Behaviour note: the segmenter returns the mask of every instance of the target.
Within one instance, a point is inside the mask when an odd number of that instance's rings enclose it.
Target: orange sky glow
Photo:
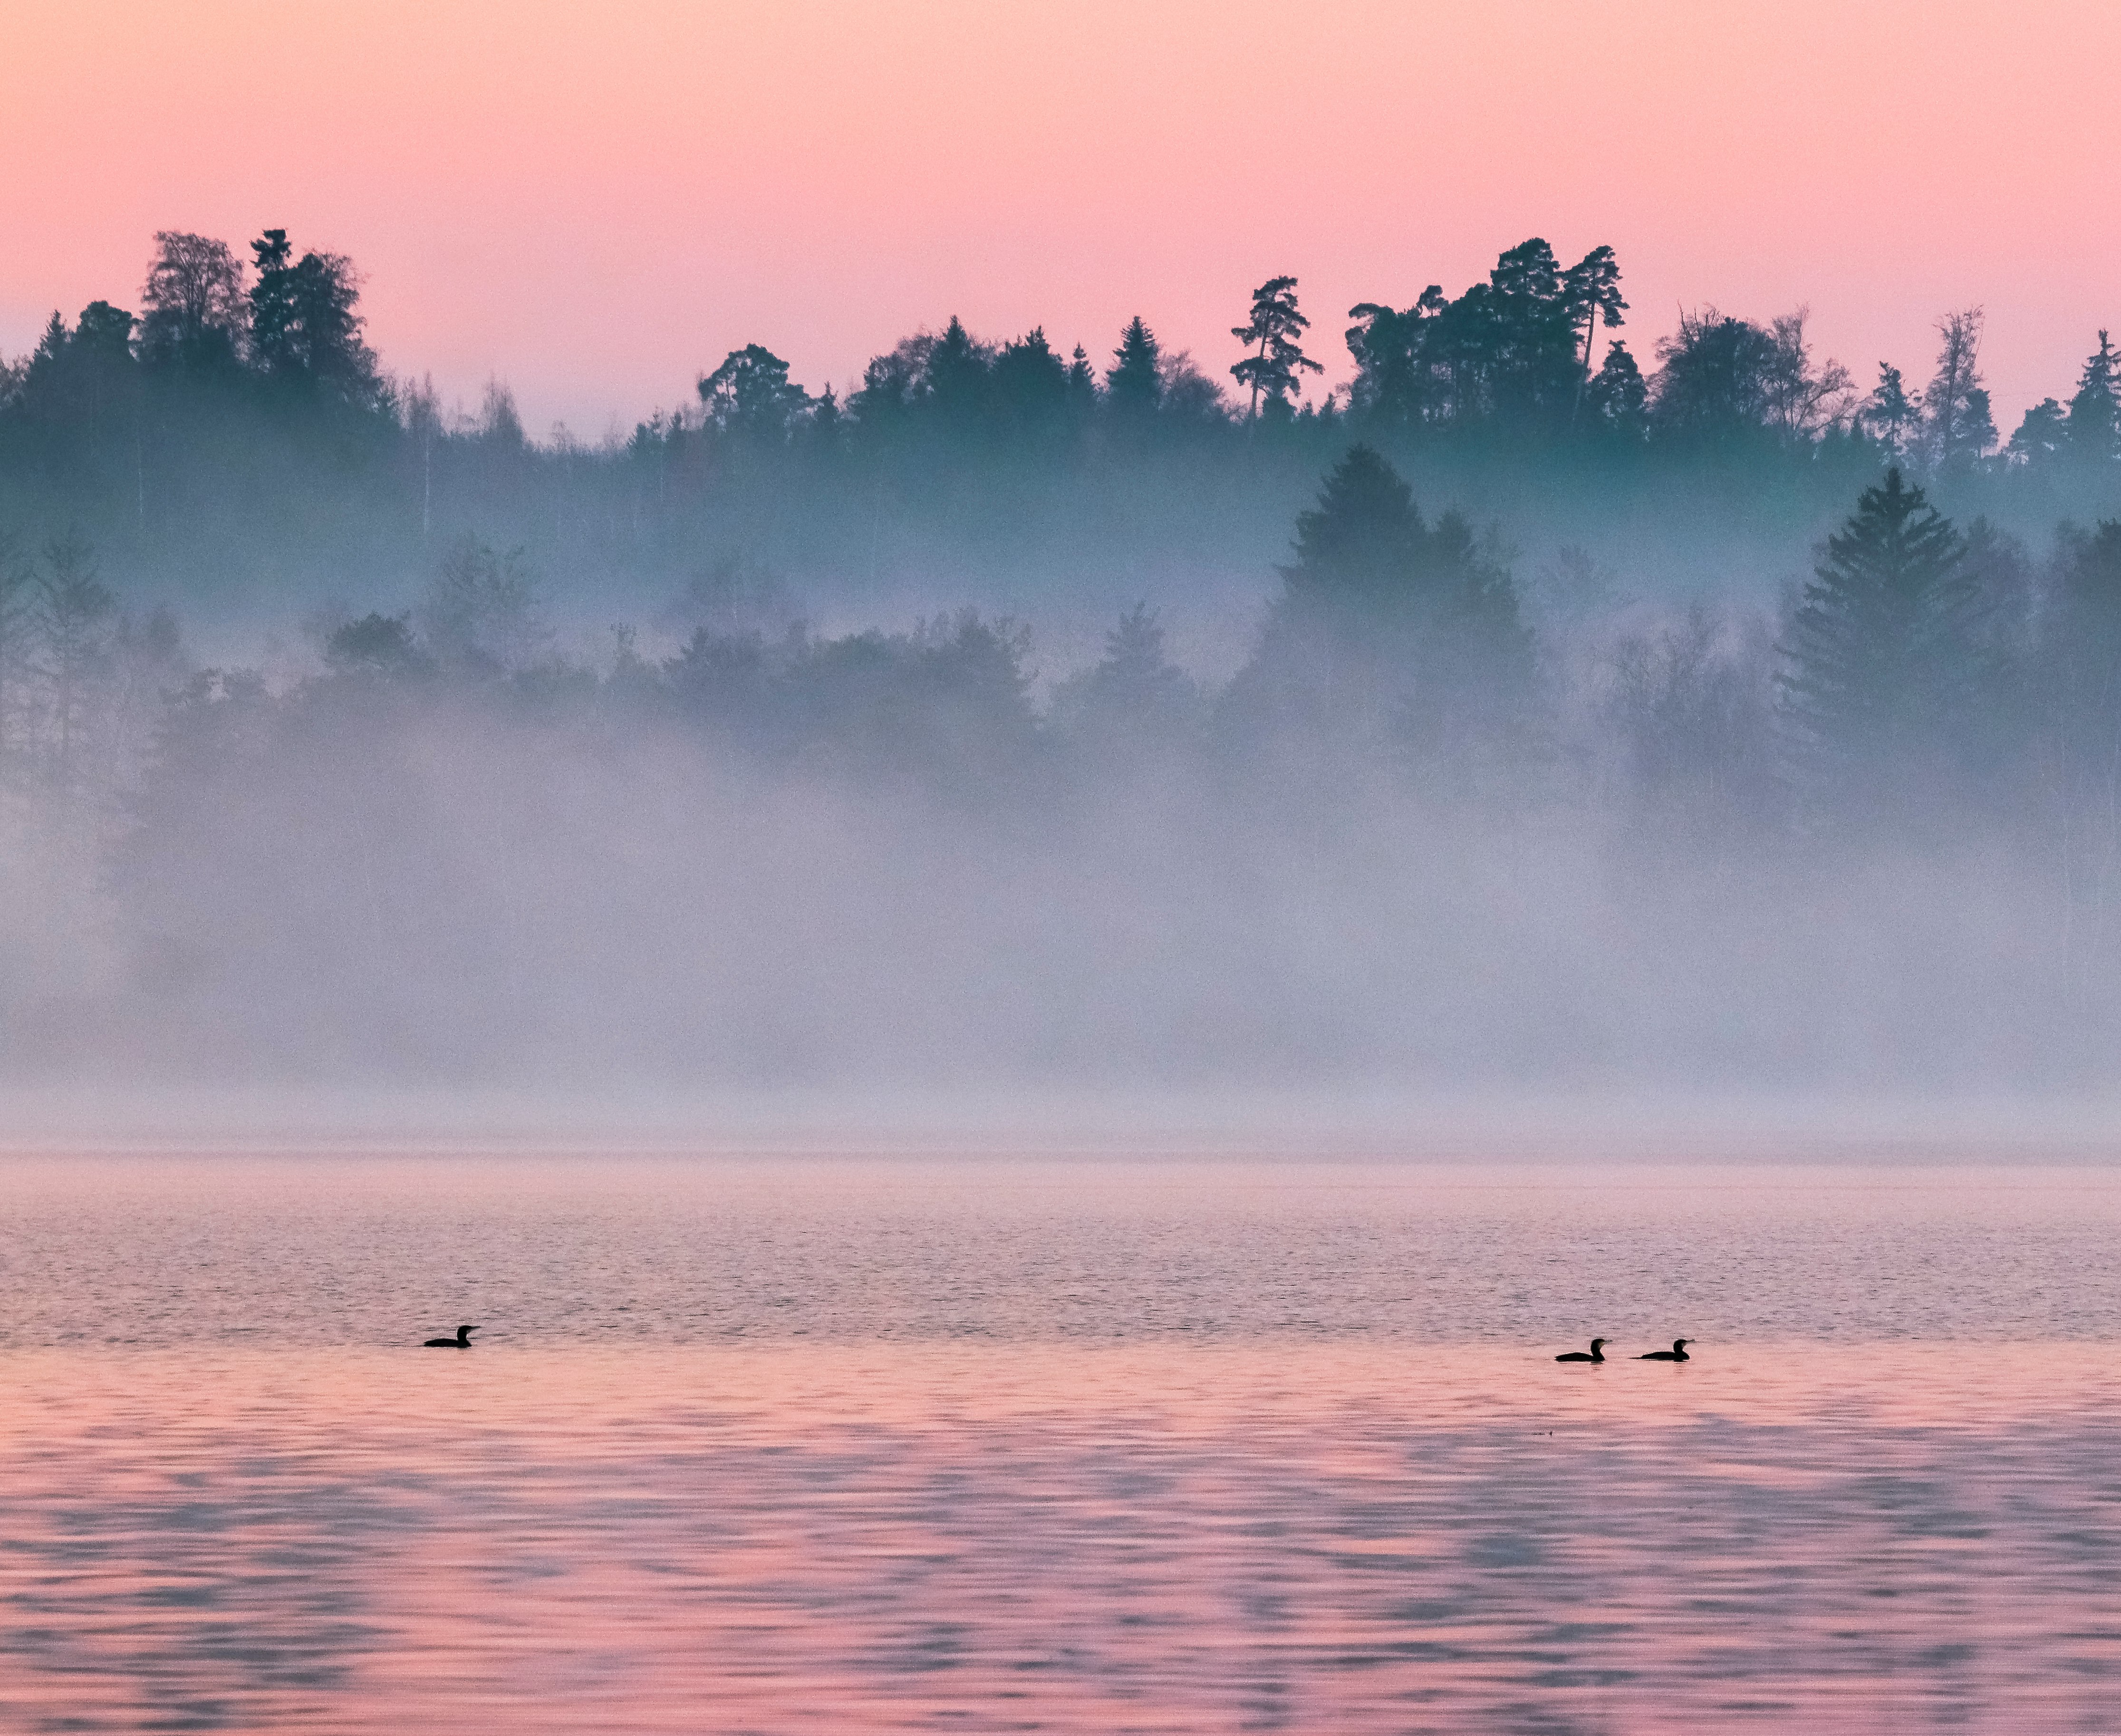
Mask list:
[[[998,338],[1035,325],[1102,361],[1132,313],[1218,373],[1236,357],[1228,329],[1266,276],[1296,273],[1329,383],[1348,376],[1344,310],[1361,299],[1408,303],[1431,281],[1455,294],[1518,240],[1544,234],[1568,259],[1603,241],[1619,251],[1632,310],[1624,334],[1644,361],[1683,303],[1763,318],[1808,302],[1818,344],[1869,383],[1881,357],[1927,378],[1941,311],[1979,302],[1989,319],[1983,360],[2006,433],[2029,401],[2069,392],[2100,325],[2121,327],[2114,68],[2121,63],[2121,7],[2103,0],[2002,6],[1946,0],[1493,0],[1451,6],[1340,0],[1301,9],[1246,0],[350,0],[324,8],[272,0],[12,0],[0,72],[0,353],[26,351],[49,314],[102,296],[134,306],[153,229],[193,228],[240,244],[269,224],[353,257],[366,274],[370,335],[389,366],[473,404],[489,376],[511,382],[534,432],[562,419],[589,441],[681,399],[730,348],[763,342],[809,386],[847,385],[870,354],[952,314]]]

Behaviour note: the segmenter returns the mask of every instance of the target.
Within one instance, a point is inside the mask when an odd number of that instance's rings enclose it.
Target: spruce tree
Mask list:
[[[249,244],[255,259],[256,279],[249,291],[250,352],[254,365],[270,376],[298,376],[306,372],[292,251],[285,228],[264,230],[260,239]]]
[[[1601,367],[1587,386],[1587,413],[1595,427],[1629,445],[1639,446],[1646,437],[1648,427],[1648,385],[1625,341],[1616,340],[1611,345]]]
[[[974,339],[954,314],[927,351],[921,375],[927,408],[944,429],[962,437],[977,436],[991,407],[992,371],[995,356],[990,347]]]
[[[1050,434],[1064,424],[1070,402],[1069,364],[1052,349],[1041,326],[1003,347],[994,362],[990,377],[993,405],[1004,426],[1015,438],[1036,438]]]
[[[1452,764],[1462,772],[1519,736],[1532,693],[1532,646],[1509,575],[1485,555],[1464,520],[1453,513],[1427,525],[1397,472],[1372,448],[1354,446],[1329,474],[1314,508],[1298,515],[1293,562],[1280,569],[1284,584],[1254,658],[1232,687],[1231,709],[1305,735],[1388,748],[1427,769]]]
[[[1095,374],[1084,346],[1079,342],[1073,348],[1067,371],[1067,401],[1074,422],[1079,428],[1096,408],[1098,399],[1098,389]]]
[[[1107,634],[1101,662],[1063,684],[1054,696],[1054,712],[1066,732],[1099,753],[1139,755],[1143,750],[1174,747],[1186,739],[1198,725],[1201,697],[1195,682],[1169,656],[1164,630],[1155,612],[1139,603]]]
[[[285,229],[268,229],[252,245],[257,277],[248,294],[249,360],[270,378],[309,389],[324,389],[359,405],[374,405],[381,395],[375,357],[360,336],[365,320],[357,311],[360,278],[351,261],[340,255],[309,251],[296,259]]]
[[[1920,412],[1906,392],[1901,370],[1881,362],[1879,365],[1879,383],[1858,413],[1862,422],[1895,459],[1906,453],[1912,432],[1920,425]]]
[[[1965,569],[1966,541],[1895,468],[1860,497],[1856,511],[1832,537],[1788,626],[1781,684],[1784,705],[1802,744],[1807,777],[1826,805],[1893,806],[1895,795],[1910,795],[1944,773],[1978,704],[1980,666],[1974,637],[1976,590]]]
[[[1163,393],[1160,344],[1140,316],[1136,315],[1126,329],[1105,377],[1106,401],[1115,417],[1126,422],[1144,421],[1160,407]]]
[[[1326,478],[1316,506],[1297,515],[1294,562],[1280,569],[1291,602],[1299,606],[1355,609],[1372,617],[1393,614],[1409,607],[1422,590],[1428,532],[1407,484],[1375,449],[1359,445],[1351,448]]]
[[[2121,458],[2121,357],[2116,354],[2106,330],[2099,332],[2099,347],[2086,361],[2077,390],[2069,404],[2067,427],[2070,452],[2079,462],[2092,465],[2110,465]]]

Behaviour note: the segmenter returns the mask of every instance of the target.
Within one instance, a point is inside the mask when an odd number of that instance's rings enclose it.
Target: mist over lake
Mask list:
[[[10,24],[0,299],[0,1727],[41,1732],[1647,1732],[2105,1729],[2121,1677],[2114,1352],[2121,1342],[2121,385],[2097,182],[2112,17],[2066,7],[1993,32],[1886,7],[1594,20],[1540,0],[1476,12],[858,8],[328,9],[27,6]]]

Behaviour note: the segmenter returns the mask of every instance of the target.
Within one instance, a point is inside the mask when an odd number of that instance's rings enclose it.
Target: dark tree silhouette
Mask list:
[[[1625,446],[1640,445],[1648,429],[1648,385],[1625,342],[1617,340],[1611,344],[1598,372],[1586,387],[1587,414],[1591,425]]]
[[[1073,348],[1067,371],[1067,399],[1074,423],[1079,427],[1087,422],[1099,403],[1099,389],[1094,369],[1084,348],[1079,342]]]
[[[1160,371],[1161,348],[1153,333],[1140,315],[1135,315],[1125,329],[1105,378],[1106,401],[1114,417],[1124,423],[1138,427],[1146,422],[1161,406],[1164,390]]]
[[[1608,330],[1621,326],[1628,305],[1620,292],[1620,275],[1616,257],[1611,245],[1600,245],[1565,273],[1561,292],[1574,317],[1581,320],[1584,332],[1580,368],[1583,376],[1589,376],[1595,331],[1601,318]]]
[[[1683,314],[1677,334],[1657,343],[1658,369],[1652,402],[1652,419],[1660,432],[1703,446],[1713,446],[1766,426],[1773,399],[1774,376],[1783,363],[1771,333],[1748,321],[1724,316],[1713,308]]]
[[[1350,317],[1357,323],[1348,329],[1345,340],[1358,368],[1351,394],[1351,409],[1359,418],[1381,430],[1405,432],[1420,427],[1434,417],[1439,395],[1433,376],[1435,366],[1428,349],[1429,326],[1444,309],[1447,301],[1439,286],[1429,285],[1410,308],[1396,310],[1386,303],[1363,302],[1350,309]]]
[[[2069,448],[2066,409],[2055,398],[2050,396],[2028,408],[2007,447],[2006,458],[2008,464],[2042,473]]]
[[[300,313],[297,310],[291,250],[286,229],[268,229],[251,246],[258,276],[249,292],[251,356],[258,366],[271,375],[298,376],[306,372],[302,349]]]
[[[327,637],[321,653],[327,669],[337,675],[375,679],[399,679],[430,672],[432,663],[418,645],[413,631],[409,613],[392,616],[374,613],[338,626]]]
[[[1281,569],[1290,600],[1303,607],[1353,610],[1370,616],[1401,613],[1422,595],[1428,580],[1429,533],[1406,484],[1381,455],[1367,446],[1352,447],[1326,478],[1316,506],[1297,515],[1294,562]]]
[[[995,357],[989,347],[975,340],[956,315],[952,316],[942,334],[934,340],[925,357],[921,379],[926,400],[945,431],[961,436],[976,436],[985,421],[991,402],[992,370]]]
[[[289,384],[329,391],[350,402],[366,405],[375,401],[378,385],[376,360],[361,338],[363,319],[357,311],[360,280],[350,261],[339,255],[309,251],[296,259],[285,229],[268,229],[251,245],[257,274],[248,296],[249,356],[254,365],[268,377]]]
[[[1997,442],[1988,393],[1982,385],[1977,361],[1983,329],[1983,310],[1974,307],[1944,315],[1936,324],[1940,340],[1937,371],[1923,394],[1925,447],[1931,466],[1940,476],[1965,473]]]
[[[1004,346],[994,361],[991,378],[995,405],[1008,432],[1019,439],[1041,444],[1049,441],[1066,425],[1070,391],[1068,365],[1051,349],[1042,328],[1035,328],[1024,337]]]
[[[1302,371],[1322,374],[1322,366],[1303,353],[1298,340],[1311,322],[1298,310],[1295,277],[1284,276],[1270,279],[1254,292],[1250,317],[1245,324],[1232,329],[1232,335],[1259,349],[1232,367],[1231,373],[1251,394],[1250,416],[1256,420],[1263,395],[1271,407],[1288,411]]]
[[[1808,780],[1828,805],[1872,809],[1886,818],[1907,812],[1913,795],[1932,796],[1961,726],[1979,701],[1981,670],[1976,638],[1977,590],[1966,572],[1966,540],[1895,467],[1882,483],[1863,491],[1855,512],[1832,537],[1790,623],[1783,649],[1783,697],[1798,735]]]
[[[130,314],[104,301],[89,303],[72,329],[56,312],[21,371],[18,399],[21,411],[37,428],[47,474],[116,478],[138,469],[129,462],[139,424],[139,371],[129,341],[135,321]]]
[[[1380,433],[1429,426],[1494,430],[1513,438],[1557,436],[1586,418],[1595,334],[1601,320],[1609,329],[1620,325],[1627,304],[1620,294],[1619,267],[1612,249],[1602,245],[1564,271],[1547,241],[1535,236],[1501,254],[1485,282],[1474,284],[1454,301],[1431,284],[1409,308],[1367,301],[1351,308],[1348,343],[1358,365],[1350,408]]]
[[[1505,428],[1513,432],[1553,432],[1574,411],[1580,394],[1584,365],[1578,357],[1575,333],[1578,320],[1592,320],[1602,306],[1618,305],[1617,268],[1612,266],[1611,287],[1598,287],[1611,258],[1599,262],[1595,254],[1576,269],[1585,273],[1581,285],[1562,270],[1548,242],[1535,237],[1503,254],[1494,269],[1483,304],[1490,406]]]
[[[708,422],[720,431],[742,439],[771,445],[784,444],[812,407],[808,393],[789,380],[789,364],[763,347],[754,343],[730,352],[720,365],[698,381],[697,390]]]
[[[249,312],[244,296],[242,268],[225,242],[189,233],[165,231],[155,234],[156,251],[142,292],[140,356],[148,364],[208,373],[232,369],[240,361]]]
[[[2077,389],[2067,408],[2067,436],[2071,456],[2087,467],[2110,467],[2121,460],[2121,357],[2116,355],[2106,329],[2100,330],[2098,347],[2085,364]]]
[[[82,311],[73,334],[72,344],[76,354],[113,366],[122,366],[132,362],[131,338],[136,321],[133,315],[102,300],[91,302]]]
[[[1416,507],[1406,483],[1374,449],[1353,446],[1327,477],[1315,507],[1298,515],[1293,562],[1280,569],[1284,584],[1252,661],[1233,684],[1225,707],[1240,727],[1288,731],[1410,754],[1419,766],[1468,765],[1470,758],[1503,745],[1523,722],[1532,684],[1531,646],[1508,572],[1483,556],[1464,520],[1447,514],[1431,529]]]
[[[1878,384],[1858,413],[1862,424],[1894,458],[1905,455],[1915,430],[1920,426],[1920,409],[1907,395],[1901,370],[1881,362]]]

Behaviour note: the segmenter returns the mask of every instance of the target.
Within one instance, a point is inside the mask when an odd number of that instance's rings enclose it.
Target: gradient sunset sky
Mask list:
[[[1251,287],[1271,273],[1296,273],[1329,382],[1348,376],[1345,310],[1360,299],[1406,303],[1431,281],[1455,293],[1533,233],[1571,259],[1601,241],[1617,248],[1632,308],[1624,334],[1644,362],[1685,302],[1761,318],[1809,302],[1818,343],[1869,383],[1881,357],[1927,378],[1940,311],[1980,302],[1989,317],[1983,362],[2006,434],[2030,400],[2069,392],[2100,325],[2121,328],[2120,5],[2109,0],[1994,5],[1929,0],[1512,0],[1453,5],[1083,0],[1079,2],[389,0],[314,6],[255,0],[11,0],[0,55],[0,352],[26,351],[49,314],[102,296],[134,307],[153,229],[193,228],[240,245],[268,224],[353,257],[366,273],[370,335],[389,366],[473,404],[489,375],[510,381],[534,432],[562,418],[589,440],[689,395],[697,374],[748,340],[773,348],[807,385],[847,385],[871,353],[954,312],[994,338],[1040,324],[1063,350],[1081,340],[1101,363],[1134,312],[1219,375]]]

